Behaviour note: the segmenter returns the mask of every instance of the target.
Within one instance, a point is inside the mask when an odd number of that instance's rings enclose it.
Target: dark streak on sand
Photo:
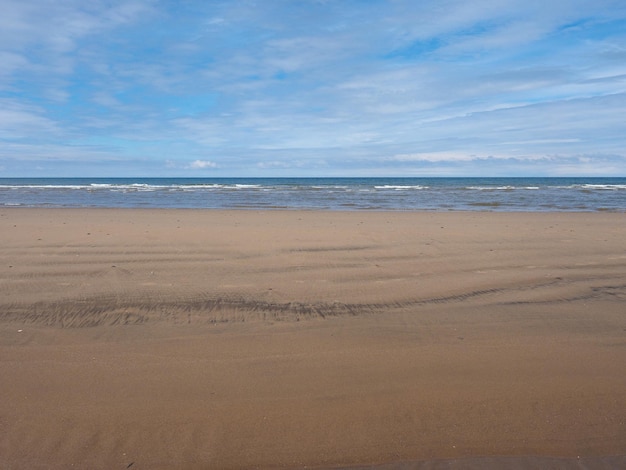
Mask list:
[[[366,303],[318,302],[312,303],[290,302],[280,303],[233,297],[228,298],[207,296],[167,301],[155,301],[151,297],[128,299],[117,296],[96,296],[91,298],[75,299],[53,302],[40,302],[5,305],[0,313],[0,320],[69,328],[140,324],[157,321],[180,323],[179,314],[186,314],[186,323],[191,323],[191,318],[204,323],[242,322],[252,320],[283,321],[298,321],[305,319],[363,315],[440,304],[476,301],[487,301],[490,295],[527,291],[550,287],[560,281],[556,280],[539,285],[477,290],[446,296],[381,303]],[[492,305],[509,305],[542,304],[599,300],[623,302],[626,298],[626,284],[587,287],[580,293],[556,299],[524,300],[500,302],[496,299],[491,301]]]

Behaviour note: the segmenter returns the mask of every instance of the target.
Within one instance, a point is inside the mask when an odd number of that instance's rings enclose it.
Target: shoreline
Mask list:
[[[249,468],[371,468],[375,469],[470,468],[499,467],[505,459],[514,468],[540,468],[541,458],[568,458],[572,468],[608,468],[626,455],[626,392],[623,306],[626,299],[626,241],[623,214],[611,212],[347,211],[293,210],[0,208],[0,395],[0,464],[13,468],[67,468],[70,464],[103,468]]]
[[[548,212],[607,211],[626,212],[623,195],[626,188],[626,177],[585,178],[460,178],[372,177],[367,178],[141,178],[77,178],[63,179],[56,178],[21,180],[0,180],[0,198],[5,204],[20,207],[63,207],[196,208],[205,208],[239,210],[342,210],[369,211],[373,210],[446,211],[450,210],[512,212],[517,211]]]
[[[310,208],[278,206],[274,207],[268,206],[259,207],[255,206],[235,207],[140,207],[94,206],[52,206],[48,207],[36,206],[8,205],[0,207],[0,211],[4,210],[11,211],[22,211],[124,211],[182,212],[191,211],[204,212],[263,213],[304,213],[371,214],[504,214],[513,215],[536,214],[577,214],[581,215],[592,214],[626,214],[626,209],[591,209],[565,210],[553,209],[531,210],[519,210],[489,209],[489,205],[477,206],[481,208],[476,209],[402,208],[383,208],[361,209],[339,208],[335,209],[325,208]]]

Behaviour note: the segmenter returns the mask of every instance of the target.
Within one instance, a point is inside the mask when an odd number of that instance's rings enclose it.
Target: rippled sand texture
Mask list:
[[[621,213],[461,213],[35,209],[5,209],[0,212],[0,468],[280,468],[388,465],[380,468],[443,468],[455,459],[488,457],[457,464],[501,467],[503,456],[512,468],[540,468],[550,461],[575,468],[608,468],[626,462],[626,221]]]

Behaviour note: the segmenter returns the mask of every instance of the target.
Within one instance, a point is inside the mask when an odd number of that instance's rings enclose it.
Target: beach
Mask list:
[[[36,209],[3,207],[0,218],[0,468],[20,469],[299,468],[536,468],[616,468],[626,464],[626,220],[623,212],[454,212],[149,209]]]

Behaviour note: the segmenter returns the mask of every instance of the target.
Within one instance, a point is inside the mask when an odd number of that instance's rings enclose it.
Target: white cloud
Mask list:
[[[448,162],[471,161],[477,159],[476,155],[471,155],[461,152],[449,152],[444,152],[417,153],[409,154],[399,154],[388,157],[385,160],[392,162]]]
[[[349,172],[391,165],[460,164],[478,161],[508,163],[531,156],[604,154],[626,159],[626,129],[622,118],[626,98],[625,35],[626,4],[619,0],[507,0],[445,1],[343,2],[183,2],[173,11],[170,4],[150,1],[34,2],[4,0],[0,28],[0,89],[12,93],[9,104],[0,103],[0,136],[13,141],[25,138],[43,152],[48,145],[53,156],[65,146],[73,157],[77,148],[91,148],[117,159],[172,159],[172,171],[217,168],[235,173],[249,168],[301,170],[303,175],[312,168]],[[25,146],[10,146],[11,157],[28,159]],[[103,142],[91,147],[84,142]]]
[[[187,168],[192,169],[203,169],[216,168],[218,167],[217,163],[213,162],[214,161],[200,160],[195,160],[188,165]]]
[[[58,124],[44,115],[44,110],[39,107],[33,105],[23,104],[16,100],[0,99],[0,138],[8,140],[15,140],[28,138],[35,139],[43,136],[50,137],[62,131]]]

